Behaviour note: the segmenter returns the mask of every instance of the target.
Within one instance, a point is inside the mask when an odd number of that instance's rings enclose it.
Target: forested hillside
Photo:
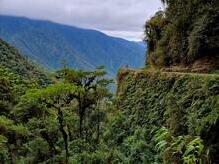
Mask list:
[[[117,71],[119,67],[128,65],[135,68],[143,67],[144,63],[145,45],[118,38],[108,36],[98,31],[78,28],[76,27],[59,24],[47,21],[39,21],[20,17],[0,16],[0,37],[16,47],[26,56],[51,70],[60,69],[64,63],[70,67],[76,69],[82,69],[86,70],[93,69],[100,65],[105,65],[106,68],[110,75],[115,77]]]
[[[84,71],[77,71],[66,68],[55,73],[52,78],[54,83],[50,84],[45,74],[39,71],[35,65],[28,62],[24,57],[20,55],[18,51],[7,43],[1,40],[0,45],[0,54],[1,58],[0,73],[0,163],[38,163],[42,162],[51,163],[76,163],[89,160],[89,158],[95,161],[102,160],[102,154],[95,153],[99,143],[102,141],[103,127],[107,119],[107,114],[113,106],[111,100],[112,96],[107,87],[113,80],[104,79],[106,73],[102,66],[93,71],[86,72]]]
[[[18,50],[7,43],[1,39],[0,40],[0,64],[1,68],[5,67],[4,68],[9,70],[27,80],[34,80],[38,83],[42,84],[49,82],[49,80],[45,72],[36,65],[27,60],[24,56],[20,54]]]
[[[219,65],[219,57],[218,53],[219,49],[219,5],[218,0],[211,0],[207,1],[203,0],[162,0],[166,7],[165,11],[160,11],[156,13],[156,15],[146,22],[145,29],[145,39],[148,44],[148,58],[147,63],[155,67],[172,67],[177,66],[182,68],[181,70],[197,72],[208,72],[215,69],[218,69]]]
[[[216,0],[211,0],[207,2],[203,0],[161,0],[165,5],[165,10],[158,13],[145,23],[145,38],[148,44],[148,57],[145,68],[139,69],[123,68],[118,71],[117,82],[118,88],[115,96],[108,90],[113,80],[108,78],[104,65],[88,70],[74,70],[63,63],[63,68],[55,71],[49,76],[35,65],[26,59],[14,48],[4,41],[0,40],[0,163],[25,164],[51,163],[76,164],[80,163],[85,164],[115,164],[119,163],[138,164],[219,164],[219,89],[218,58],[218,4]],[[26,32],[20,40],[25,39],[25,44],[32,39],[40,45],[38,48],[48,47],[47,42],[40,41],[38,35],[42,34],[38,31],[33,33],[26,38]],[[18,26],[7,27],[13,32],[7,34],[9,39],[15,30],[24,30]],[[72,29],[67,26],[62,27],[67,35]],[[57,48],[62,51],[63,46],[55,44],[56,49],[52,52],[59,52]],[[63,53],[68,56],[68,48],[64,46]],[[55,32],[50,27],[46,33]],[[57,25],[47,22],[48,27]],[[37,46],[31,52],[38,52]],[[109,42],[103,39],[101,44]],[[40,28],[38,20],[35,25]],[[31,21],[25,19],[27,25]],[[75,60],[69,60],[73,65]],[[121,44],[116,41],[113,45]],[[48,59],[55,59],[48,55]]]

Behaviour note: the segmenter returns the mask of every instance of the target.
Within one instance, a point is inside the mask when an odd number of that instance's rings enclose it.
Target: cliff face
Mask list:
[[[208,159],[204,161],[219,162],[219,82],[219,76],[216,74],[204,74],[156,72],[141,70],[120,70],[118,77],[118,89],[117,93],[118,103],[117,102],[118,107],[126,116],[127,120],[129,120],[130,127],[139,126],[146,128],[148,132],[147,139],[151,146],[151,151],[154,152],[154,155],[159,154],[156,149],[155,143],[153,141],[154,135],[154,131],[162,127],[166,128],[173,138],[176,138],[180,136],[183,138],[188,138],[200,137],[203,142],[204,147],[203,151],[209,151]],[[187,147],[181,145],[181,150],[173,155],[175,161],[182,161],[182,157]],[[168,157],[168,153],[162,155],[163,161],[166,158],[171,159],[172,157]],[[172,145],[170,139],[167,144]],[[168,152],[171,149],[169,145]]]

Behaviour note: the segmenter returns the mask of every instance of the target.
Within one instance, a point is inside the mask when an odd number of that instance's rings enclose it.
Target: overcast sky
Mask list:
[[[113,36],[125,38],[131,40],[141,40],[143,32],[143,28],[145,21],[155,13],[158,9],[162,7],[160,0],[0,0],[0,14],[4,15],[23,16],[36,19],[52,20],[50,21],[86,28],[96,29],[106,33]]]

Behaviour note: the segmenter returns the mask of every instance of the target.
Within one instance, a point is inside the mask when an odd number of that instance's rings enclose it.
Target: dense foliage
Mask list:
[[[135,160],[141,163],[154,163],[152,162],[171,163],[215,163],[219,163],[219,151],[218,147],[219,143],[219,85],[219,76],[215,74],[210,75],[181,73],[164,73],[145,71],[136,71],[124,70],[119,73],[118,79],[119,83],[118,95],[118,108],[122,110],[119,118],[113,126],[115,135],[119,134],[120,138],[113,141],[117,147],[121,148],[122,152],[127,153],[127,151],[139,151],[134,156]],[[123,147],[129,142],[130,150]],[[126,154],[128,159],[131,154]],[[134,143],[133,148],[131,143]],[[143,147],[136,147],[141,145]]]
[[[3,41],[2,40],[0,49],[1,54],[0,79],[0,163],[69,163],[82,163],[88,161],[105,161],[108,154],[104,154],[103,151],[98,151],[99,143],[102,142],[103,128],[108,118],[107,113],[112,112],[111,108],[113,107],[111,100],[112,96],[108,89],[108,85],[113,81],[104,78],[106,73],[104,67],[100,67],[93,71],[88,72],[72,70],[65,68],[53,74],[53,84],[49,84],[46,76],[34,65],[30,63],[18,53],[18,51]]]
[[[165,73],[142,71],[137,72],[131,71],[120,71],[118,78],[119,86],[117,94],[116,107],[110,93],[107,88],[112,81],[104,78],[105,73],[102,67],[92,71],[88,72],[71,70],[67,68],[62,69],[54,74],[55,83],[42,88],[22,80],[19,75],[14,74],[5,68],[1,68],[4,72],[0,77],[0,106],[1,110],[0,117],[0,159],[2,163],[118,163],[169,163],[173,162],[178,163],[216,163],[219,161],[218,152],[219,136],[218,132],[219,108],[218,109],[219,90],[218,86],[219,80],[219,75],[205,75],[185,74]],[[22,90],[25,92],[16,92]]]
[[[0,39],[0,66],[3,67],[7,68],[16,74],[20,75],[23,79],[34,81],[39,84],[42,85],[44,85],[50,82],[49,78],[43,70],[28,60],[22,55],[19,52],[19,51],[4,41]],[[4,71],[1,72],[4,73]]]
[[[151,69],[139,70],[127,69],[118,71],[118,87],[116,97],[111,94],[109,90],[110,85],[113,81],[107,77],[104,67],[99,67],[90,71],[75,70],[65,67],[53,73],[50,78],[40,69],[35,65],[31,63],[16,50],[5,42],[0,39],[0,163],[6,164],[65,163],[73,164],[80,163],[89,164],[120,163],[137,164],[146,163],[167,164],[171,163],[182,164],[203,164],[219,163],[219,74],[207,74],[181,73],[162,71],[155,71]],[[167,10],[159,12],[146,23],[145,31],[149,49],[148,63],[152,66],[164,67],[179,64],[190,64],[199,59],[207,58],[217,62],[218,38],[218,3],[214,0],[206,2],[202,0],[163,0]],[[65,25],[64,31],[67,35],[71,28]],[[68,48],[63,47],[63,53],[68,55]],[[45,43],[35,40],[41,47]],[[48,21],[47,26],[56,26]]]
[[[4,163],[38,163],[42,162],[51,163],[67,163],[89,161],[87,158],[96,158],[94,156],[99,154],[92,154],[96,149],[102,138],[103,122],[107,119],[106,114],[112,105],[111,100],[111,95],[107,88],[112,81],[102,78],[105,74],[102,67],[90,72],[76,71],[66,68],[56,73],[56,82],[44,88],[38,88],[34,86],[26,88],[26,93],[20,93],[19,95],[14,91],[19,87],[25,88],[19,82],[19,76],[14,75],[12,80],[9,73],[1,74],[0,81],[0,105],[1,109],[0,118],[0,160]],[[101,155],[99,158],[103,158]]]
[[[162,0],[165,5],[165,11],[160,11],[156,13],[156,15],[146,22],[145,29],[145,40],[147,41],[149,54],[148,59],[148,63],[153,66],[163,67],[182,64],[186,65],[194,63],[197,60],[211,61],[218,70],[219,60],[218,50],[219,44],[219,20],[219,5],[218,0],[207,0],[209,1],[201,0]]]

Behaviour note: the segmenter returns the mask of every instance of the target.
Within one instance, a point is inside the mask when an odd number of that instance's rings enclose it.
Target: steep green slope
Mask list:
[[[158,160],[162,163],[172,163],[170,162],[180,163],[184,162],[190,158],[199,159],[204,163],[218,163],[219,161],[219,106],[219,75],[215,74],[195,74],[159,72],[139,70],[140,71],[128,70],[121,70],[118,75],[118,89],[117,94],[118,102],[117,104],[125,120],[121,122],[117,122],[120,129],[123,133],[122,137],[119,142],[117,141],[118,146],[124,145],[128,138],[136,135],[136,129],[140,128],[144,133],[144,141],[147,146],[144,151],[148,154],[150,161],[146,161],[150,163]],[[192,147],[188,155],[188,145],[192,146],[196,142],[204,146],[203,149],[199,149],[200,154],[194,152],[198,146]]]
[[[19,53],[19,51],[4,41],[0,39],[0,67],[2,67],[6,68],[16,74],[27,80],[34,81],[42,85],[43,85],[48,82],[49,82],[47,75],[35,65],[29,61],[23,56]]]
[[[0,37],[16,47],[24,54],[34,60],[50,69],[57,69],[63,66],[62,63],[63,61],[72,68],[79,69],[84,69],[88,70],[93,69],[97,66],[101,65],[105,65],[108,71],[111,75],[115,75],[119,67],[127,65],[134,67],[142,67],[144,63],[145,45],[118,38],[108,36],[98,31],[78,28],[46,21],[41,21],[18,17],[0,16]]]

